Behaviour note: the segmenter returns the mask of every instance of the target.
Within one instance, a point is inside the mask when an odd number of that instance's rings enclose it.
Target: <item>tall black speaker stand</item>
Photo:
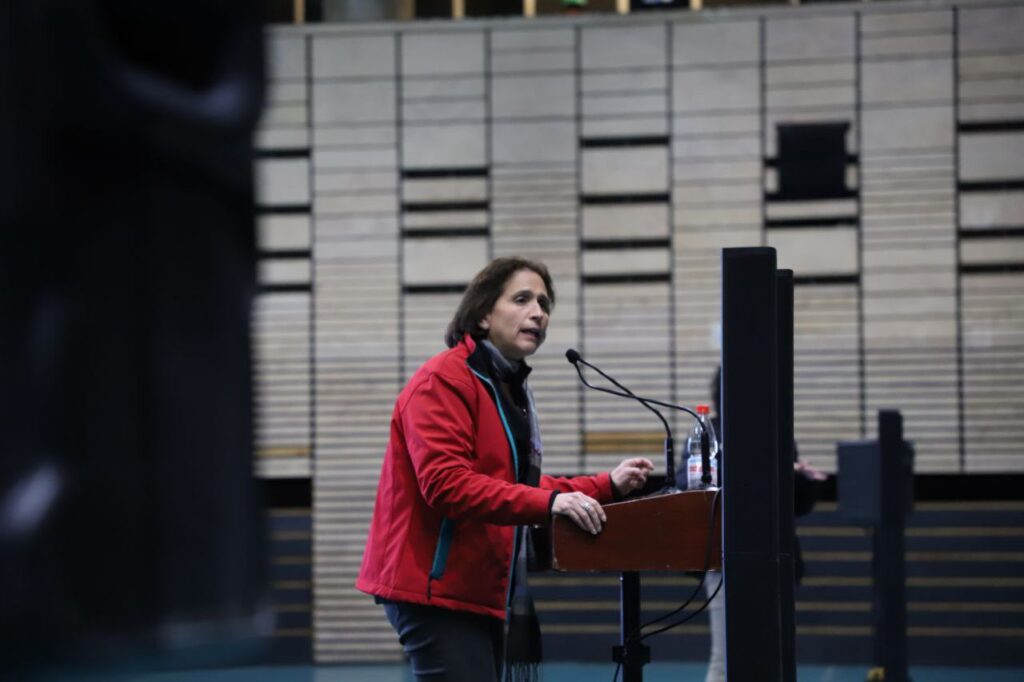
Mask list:
[[[792,532],[792,487],[784,487],[782,481],[792,475],[792,277],[777,270],[775,249],[760,247],[723,249],[722,262],[722,445],[724,584],[726,595],[726,676],[729,681],[791,682],[795,674],[793,660],[792,537],[782,538]]]

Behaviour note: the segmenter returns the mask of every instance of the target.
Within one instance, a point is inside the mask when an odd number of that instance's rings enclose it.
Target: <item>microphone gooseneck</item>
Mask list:
[[[666,433],[664,445],[666,468],[666,492],[674,491],[678,489],[675,484],[675,466],[674,443],[670,426],[664,416],[649,403],[656,404],[693,413],[686,408],[637,396],[632,391],[596,366],[583,359],[575,349],[570,348],[566,352],[566,358],[575,368],[582,384],[587,387],[597,391],[620,397],[630,398],[639,402],[645,407],[656,415],[661,422]],[[580,366],[581,364],[593,369],[622,391],[615,391],[593,385],[587,381]]]
[[[570,360],[575,366],[583,384],[589,388],[612,395],[634,399],[645,404],[654,405],[685,412],[692,416],[695,419],[700,420],[700,416],[693,410],[685,406],[666,402],[643,396],[638,396],[629,391],[629,393],[611,390],[591,385],[585,380],[577,363]],[[576,354],[578,362],[594,369],[607,378],[607,375],[600,371],[593,365],[584,360]],[[569,354],[568,351],[566,354],[568,359]],[[616,382],[616,385],[622,386]]]
[[[667,437],[672,438],[671,430],[667,422],[661,413],[652,407],[643,399],[638,397],[630,390],[595,366],[582,359],[572,348],[566,354],[568,358],[570,352],[574,352],[576,361],[570,360],[576,368],[582,383],[586,386],[594,390],[605,392],[622,397],[627,397],[636,400],[656,415],[662,423],[666,431]],[[582,364],[593,369],[623,391],[624,394],[595,386],[587,382],[578,364]]]

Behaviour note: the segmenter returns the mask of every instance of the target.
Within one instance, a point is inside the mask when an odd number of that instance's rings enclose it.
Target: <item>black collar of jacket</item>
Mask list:
[[[507,383],[512,386],[518,387],[522,385],[533,369],[527,365],[525,361],[521,361],[517,370],[510,372],[501,372],[492,359],[491,353],[483,343],[476,341],[474,350],[467,359],[467,365],[478,373],[488,377],[493,381]]]

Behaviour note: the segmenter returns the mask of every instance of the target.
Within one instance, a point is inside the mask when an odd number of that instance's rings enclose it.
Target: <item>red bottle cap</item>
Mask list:
[[[705,404],[697,404],[696,409],[697,413],[703,415],[709,414],[709,405]]]

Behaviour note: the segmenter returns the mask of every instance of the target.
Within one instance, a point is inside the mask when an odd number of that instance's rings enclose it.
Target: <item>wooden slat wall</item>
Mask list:
[[[309,476],[312,441],[312,360],[311,355],[312,315],[312,201],[308,121],[308,101],[304,38],[273,40],[270,44],[267,102],[256,143],[259,216],[257,242],[259,255],[258,280],[262,291],[255,304],[253,327],[255,376],[256,440],[258,470],[262,476]]]
[[[314,660],[378,660],[398,658],[394,639],[378,608],[353,588],[360,563],[394,396],[399,388],[402,322],[399,291],[401,271],[398,188],[400,139],[397,123],[396,38],[392,33],[350,36],[298,33],[306,37],[311,62],[312,126],[314,171],[316,298],[316,423],[313,492]]]
[[[602,367],[640,395],[671,397],[674,393],[673,359],[674,308],[672,304],[670,195],[672,178],[669,126],[670,93],[667,26],[657,25],[583,26],[577,31],[579,107],[579,159],[580,167],[582,323],[579,348],[590,361]],[[583,429],[589,438],[608,433],[658,429],[658,421],[638,405],[589,391],[583,393]],[[629,440],[622,440],[620,450],[585,450],[585,467],[589,470],[609,469],[627,455],[656,455],[660,450],[633,449]]]
[[[965,8],[958,10],[956,51],[958,148],[960,301],[962,321],[964,424],[964,461],[967,472],[999,471],[1016,467],[1024,434],[1024,327],[1024,189],[1024,37],[1020,28],[1024,23],[1024,6]]]
[[[864,297],[865,377],[868,413],[896,404],[904,415],[907,437],[917,442],[917,471],[947,471],[959,469],[959,399],[957,387],[956,245],[955,210],[955,138],[952,114],[953,96],[953,12],[943,10],[934,12],[912,12],[893,17],[864,15],[859,23],[861,54],[861,148],[863,184],[862,285]]]
[[[1018,5],[995,2],[963,5],[898,3],[869,6],[527,21],[273,28],[269,33],[269,105],[257,141],[260,187],[261,293],[256,314],[257,399],[262,475],[312,475],[315,657],[320,661],[396,660],[399,651],[379,609],[352,587],[361,557],[394,397],[421,361],[442,349],[442,333],[466,282],[492,256],[518,253],[548,262],[559,294],[548,343],[533,361],[549,472],[568,473],[601,469],[630,454],[661,455],[657,423],[640,408],[580,390],[562,354],[574,346],[640,392],[691,404],[704,401],[719,347],[719,255],[721,247],[770,244],[796,273],[796,436],[805,459],[832,471],[835,440],[869,436],[879,407],[902,408],[920,471],[1020,471],[1024,417],[1024,273],[1022,188],[1024,13]],[[840,200],[779,201],[778,125],[846,123],[846,191]],[[689,423],[675,417],[680,442]]]
[[[573,29],[564,25],[541,30],[518,28],[491,30],[489,41],[489,69],[491,181],[492,202],[491,243],[494,256],[517,255],[540,259],[550,267],[556,294],[555,325],[551,326],[546,344],[530,364],[535,368],[530,380],[542,421],[545,469],[554,472],[576,471],[581,465],[579,389],[567,382],[564,349],[579,345],[580,293],[578,174],[577,131],[577,101],[574,88],[577,65],[576,35]]]
[[[856,164],[848,166],[846,184],[854,194],[851,198],[781,202],[771,199],[779,184],[775,169],[765,172],[765,204],[766,244],[779,250],[779,266],[793,269],[795,278],[794,305],[794,345],[795,433],[801,457],[824,469],[835,470],[835,441],[859,438],[861,434],[862,352],[862,326],[859,318],[867,299],[857,279],[861,272],[857,256],[858,223],[861,218],[857,197],[861,190]],[[846,135],[846,153],[855,154],[859,147],[857,104],[857,17],[848,14],[843,16],[811,17],[786,17],[763,22],[764,159],[778,159],[777,125],[847,122],[851,125]],[[785,221],[812,220],[811,226],[790,228]]]
[[[671,25],[671,115],[673,190],[671,210],[674,230],[673,268],[676,310],[676,374],[679,400],[689,405],[710,400],[709,383],[720,356],[720,249],[762,244],[762,122],[760,112],[761,21],[750,16],[740,21],[679,23]],[[690,423],[684,418],[680,422],[680,448]]]

